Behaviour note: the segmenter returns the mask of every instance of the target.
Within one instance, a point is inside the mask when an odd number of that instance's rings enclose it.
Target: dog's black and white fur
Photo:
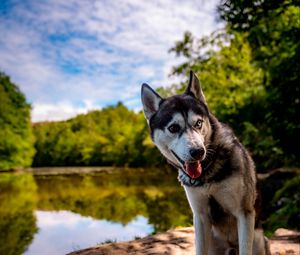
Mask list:
[[[191,71],[189,84],[185,93],[166,98],[162,98],[145,83],[142,87],[142,100],[144,112],[150,128],[152,140],[169,162],[179,170],[178,177],[184,188],[194,216],[196,255],[229,255],[233,254],[246,255],[269,255],[268,243],[261,230],[255,230],[255,204],[257,196],[256,189],[256,176],[254,163],[246,150],[241,144],[229,127],[219,122],[209,110],[198,79]]]

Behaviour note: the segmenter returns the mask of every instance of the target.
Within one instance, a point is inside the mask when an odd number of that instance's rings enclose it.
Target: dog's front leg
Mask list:
[[[195,237],[196,255],[207,255],[208,253],[209,247],[211,243],[211,225],[207,216],[203,214],[195,213],[194,212],[194,216],[193,221],[194,219]]]
[[[189,203],[193,213],[193,219],[195,231],[195,237],[196,255],[207,255],[208,253],[212,238],[212,235],[210,219],[208,217],[208,197],[205,190],[201,188],[196,188],[184,186]]]
[[[240,213],[238,216],[238,229],[239,249],[239,255],[252,255],[252,251],[254,236],[255,213],[254,211],[252,212],[244,213]]]

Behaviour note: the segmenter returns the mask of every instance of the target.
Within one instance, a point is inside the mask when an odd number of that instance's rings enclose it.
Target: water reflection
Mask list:
[[[0,254],[22,254],[30,246],[26,254],[41,254],[41,248],[44,254],[48,249],[50,254],[59,254],[103,242],[109,239],[114,240],[131,239],[135,236],[142,236],[153,232],[164,231],[175,226],[185,226],[191,224],[191,213],[183,191],[176,179],[176,173],[162,172],[155,169],[142,169],[138,170],[126,169],[103,173],[83,174],[72,175],[68,174],[60,175],[0,174]]]
[[[126,224],[131,221],[138,215],[142,215],[149,219],[149,223],[154,225],[155,232],[160,231],[164,231],[172,227],[191,223],[191,213],[182,188],[179,184],[176,177],[176,173],[165,173],[155,169],[138,170],[134,169],[123,169],[122,171],[118,171],[107,174],[97,173],[99,174],[82,175],[35,176],[39,194],[37,207],[41,210],[68,210],[86,216],[90,216],[97,219],[104,219],[115,222]]]
[[[153,231],[153,227],[149,225],[146,218],[142,216],[138,216],[132,221],[125,225],[118,223],[113,223],[106,220],[96,220],[90,217],[83,217],[80,215],[66,211],[50,212],[40,211],[36,211],[36,215],[39,232],[31,245],[25,254],[36,255],[40,255],[42,250],[42,255],[65,254],[71,251],[86,248],[103,242],[112,241],[122,241],[131,240],[137,237],[145,236]]]
[[[16,174],[7,174],[5,173],[0,175],[0,254],[11,255],[18,255],[23,253],[31,242],[35,233],[37,232],[37,227],[33,211],[36,206],[36,185],[32,176],[28,174],[24,175]]]

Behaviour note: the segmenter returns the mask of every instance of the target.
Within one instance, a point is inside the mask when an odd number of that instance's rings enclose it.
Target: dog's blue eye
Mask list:
[[[197,121],[194,126],[195,128],[200,129],[202,128],[203,120],[199,120],[201,119],[197,120]]]
[[[180,128],[181,127],[177,124],[173,124],[169,126],[168,129],[171,133],[175,133],[179,132]]]

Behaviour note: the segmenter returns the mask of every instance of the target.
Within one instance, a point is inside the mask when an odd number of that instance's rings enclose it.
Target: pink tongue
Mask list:
[[[200,161],[196,161],[194,162],[185,162],[185,165],[187,173],[192,179],[194,179],[198,178],[201,174],[202,170],[201,166]]]

